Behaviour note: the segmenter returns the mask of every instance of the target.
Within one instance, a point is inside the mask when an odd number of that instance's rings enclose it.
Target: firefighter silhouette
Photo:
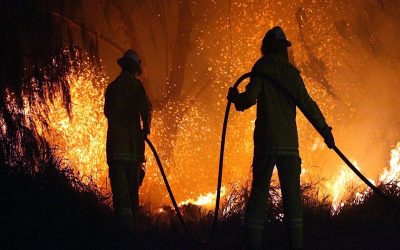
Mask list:
[[[300,183],[301,163],[298,147],[298,136],[296,122],[296,103],[302,109],[322,133],[328,147],[332,148],[335,144],[331,129],[326,122],[324,117],[317,105],[310,96],[306,89],[299,71],[289,61],[287,48],[291,46],[282,29],[277,26],[267,32],[262,42],[261,50],[262,56],[255,64],[252,69],[254,75],[250,78],[250,82],[243,93],[239,93],[236,88],[230,88],[227,98],[234,103],[237,110],[244,111],[257,103],[257,115],[254,134],[254,155],[252,167],[253,178],[250,196],[245,215],[246,240],[250,249],[262,249],[262,236],[265,219],[268,192],[273,169],[276,164],[281,186],[286,224],[288,229],[292,249],[299,249],[303,247],[303,225],[302,204],[300,194]],[[270,79],[278,82],[280,86],[272,83]],[[268,76],[263,78],[255,75],[263,75]],[[283,89],[290,93],[290,96],[282,90]]]
[[[119,76],[112,82],[108,86],[105,93],[105,98],[104,113],[108,121],[108,125],[106,149],[113,200],[114,211],[118,219],[127,226],[131,227],[136,224],[139,211],[139,188],[144,176],[144,139],[150,132],[152,106],[146,94],[142,82],[137,78],[141,73],[141,62],[136,52],[129,50],[117,61],[122,70]]]

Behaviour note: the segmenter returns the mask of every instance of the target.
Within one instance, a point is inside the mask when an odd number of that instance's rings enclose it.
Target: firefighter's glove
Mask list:
[[[332,128],[330,127],[326,129],[323,132],[323,137],[325,142],[329,149],[331,149],[335,147],[335,143],[334,138],[332,132]]]
[[[239,92],[237,88],[230,87],[228,93],[227,97],[228,101],[235,103],[235,102],[237,99],[239,95]]]

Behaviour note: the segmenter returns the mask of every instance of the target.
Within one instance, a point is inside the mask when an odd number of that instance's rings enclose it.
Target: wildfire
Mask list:
[[[365,185],[352,171],[345,166],[342,166],[339,176],[335,180],[332,185],[328,185],[328,189],[329,189],[332,196],[332,214],[337,214],[344,205],[349,204],[354,204],[356,205],[361,204],[365,201],[365,197],[371,192],[370,188]],[[397,189],[400,189],[400,142],[398,142],[395,148],[391,150],[389,163],[390,167],[389,169],[385,168],[379,178],[379,184],[390,184],[394,183],[397,187]],[[372,184],[376,185],[376,181],[369,179]],[[354,164],[359,171],[360,169],[355,161]]]
[[[193,87],[206,90],[204,95],[189,93],[187,99],[172,100],[156,110],[153,115],[151,139],[159,152],[172,188],[179,204],[193,203],[202,206],[211,207],[215,199],[214,190],[216,183],[219,143],[224,109],[226,91],[236,77],[248,71],[259,57],[259,46],[266,29],[276,25],[283,27],[292,41],[294,57],[311,95],[321,108],[329,123],[335,128],[334,135],[344,127],[359,110],[352,106],[355,100],[352,94],[367,79],[382,79],[382,74],[390,78],[394,72],[388,71],[382,60],[374,60],[370,55],[370,39],[361,38],[368,30],[363,28],[358,9],[348,3],[330,0],[317,8],[314,2],[283,3],[270,1],[261,8],[253,1],[232,3],[232,25],[231,35],[224,14],[210,15],[209,20],[194,28],[193,39],[193,52],[189,59],[206,66],[208,84],[204,88],[199,69],[188,68],[185,77],[185,92]],[[104,72],[91,66],[88,60],[83,60],[80,72],[71,72],[69,76],[72,104],[71,116],[63,109],[61,98],[53,101],[47,114],[48,126],[40,129],[43,136],[56,148],[58,153],[84,182],[93,181],[105,194],[109,190],[105,149],[107,122],[103,114],[104,92],[109,81]],[[235,182],[241,184],[248,180],[251,173],[255,111],[254,108],[244,113],[232,112],[229,122],[225,154],[224,185]],[[333,211],[337,211],[348,202],[362,202],[367,189],[347,167],[342,167],[338,174],[326,186],[327,192],[331,194]],[[338,166],[320,165],[326,158],[327,150],[322,140],[300,114],[297,121],[303,162],[306,167],[314,163],[325,170],[330,168],[335,172]],[[152,155],[146,150],[147,166],[146,177],[140,192],[142,201],[154,203],[155,209],[170,201]],[[384,170],[379,179],[383,184],[400,179],[400,142],[391,153],[390,168]],[[340,98],[340,102],[329,96],[321,85],[323,81],[332,85],[337,93],[344,93]],[[304,9],[301,26],[293,17],[299,9]],[[354,196],[348,197],[350,187],[357,187]],[[318,178],[307,168],[307,176]],[[373,68],[377,75],[364,74]],[[385,74],[378,70],[382,68],[377,63],[384,64]],[[195,84],[190,81],[190,75],[196,75]],[[340,138],[343,142],[348,135],[342,133]],[[158,90],[165,87],[152,82]],[[231,39],[232,49],[225,42]],[[230,196],[224,188],[224,196]],[[278,17],[291,17],[282,20]],[[338,15],[343,22],[337,20]],[[244,22],[234,20],[250,20]]]
[[[212,209],[214,206],[216,198],[216,194],[214,193],[206,193],[208,194],[198,196],[196,199],[189,199],[180,203],[179,202],[179,206],[190,204],[198,205],[207,209]],[[221,187],[221,197],[224,197],[226,193],[226,191],[225,187]]]
[[[107,77],[90,67],[88,63],[82,62],[82,72],[71,72],[69,79],[72,102],[72,112],[70,118],[62,106],[62,99],[57,97],[51,105],[47,115],[48,127],[42,127],[38,130],[56,148],[56,152],[74,169],[76,174],[87,184],[90,180],[105,193],[109,192],[108,177],[108,168],[106,162],[105,147],[107,123],[103,113],[104,91],[108,81]],[[214,145],[219,145],[217,139],[211,138],[216,133],[212,127],[212,122],[207,126],[203,126],[203,121],[207,119],[198,105],[191,105],[183,117],[171,155],[167,156],[162,145],[167,142],[166,134],[171,130],[165,123],[163,116],[172,114],[156,111],[154,115],[152,139],[161,151],[165,161],[168,177],[175,192],[180,206],[191,203],[209,209],[213,208],[215,200],[215,194],[211,192],[203,194],[202,190],[215,187],[214,179],[203,182],[204,186],[196,189],[193,182],[202,183],[196,176],[197,172],[210,177],[216,176],[216,170],[208,172],[207,168],[198,167],[202,162],[197,157],[200,153],[209,160],[206,165],[216,164],[216,150],[210,148],[208,141],[215,141]],[[328,193],[332,194],[332,214],[338,213],[346,203],[359,204],[363,202],[365,196],[369,191],[363,183],[347,167],[342,166],[338,176],[327,185]],[[142,200],[161,204],[169,204],[169,198],[165,192],[162,180],[158,173],[154,160],[147,149],[147,170],[145,182],[141,190]],[[390,168],[384,170],[379,179],[383,184],[399,179],[400,173],[400,142],[391,152]],[[231,151],[227,150],[226,164],[243,165],[242,161],[249,161],[250,155],[239,160],[232,155],[243,154],[243,149],[250,151],[252,141],[247,139],[240,147],[234,147],[238,142],[236,137],[234,144],[229,140]],[[243,172],[247,172],[246,177],[250,174],[250,170],[227,168],[224,173],[224,177],[228,179],[234,179]],[[243,128],[242,124],[234,120],[229,129],[233,130],[234,135]],[[321,139],[316,139],[311,147],[313,151],[323,147]],[[186,109],[189,104],[184,102],[178,105],[178,110]],[[245,131],[251,131],[253,126],[250,122],[249,126],[244,126]],[[221,196],[227,195],[225,186],[223,186]],[[302,177],[307,169],[303,168]],[[172,112],[177,112],[170,108],[166,108]],[[154,190],[159,190],[155,196]],[[25,110],[29,113],[29,107]],[[33,116],[38,114],[29,114]]]
[[[394,149],[391,150],[390,168],[388,169],[384,169],[383,173],[381,174],[379,179],[382,183],[386,184],[390,183],[394,181],[397,181],[397,185],[400,189],[400,181],[399,183],[400,177],[400,142],[399,142]]]
[[[329,189],[332,196],[332,211],[333,213],[337,213],[340,209],[340,208],[344,206],[346,199],[345,195],[348,193],[348,188],[352,185],[359,185],[360,183],[354,173],[349,169],[345,166],[341,166],[340,174],[336,178],[332,184],[328,183],[328,189]],[[357,164],[357,162],[353,162],[354,165],[359,171],[360,169]]]
[[[332,208],[331,210],[332,214],[336,214],[340,212],[341,209],[344,205],[349,204],[358,205],[363,203],[367,194],[370,192],[370,188],[365,185],[347,166],[341,166],[340,174],[339,175],[332,184],[328,183],[328,188],[332,196]],[[361,170],[356,161],[354,161],[353,164],[357,169],[361,171]],[[375,181],[370,179],[368,180],[375,185]]]
[[[40,134],[46,138],[55,148],[58,155],[63,158],[65,162],[74,169],[75,173],[85,183],[93,182],[104,194],[110,192],[105,149],[107,122],[103,114],[104,92],[109,80],[99,69],[92,68],[88,60],[81,63],[79,72],[71,72],[68,78],[71,93],[72,107],[70,117],[63,107],[61,96],[56,97],[50,105],[46,118],[48,122],[47,126],[40,123],[40,119],[36,119]],[[215,186],[214,178],[206,180],[201,179],[202,175],[216,172],[216,170],[208,171],[203,167],[196,167],[202,164],[213,165],[214,154],[218,151],[211,149],[207,152],[203,151],[212,135],[210,125],[204,125],[207,119],[199,106],[191,103],[187,100],[180,103],[171,103],[164,109],[155,111],[153,117],[153,125],[151,139],[156,146],[162,158],[168,178],[177,198],[181,205],[191,203],[201,206],[212,208],[216,196],[212,192],[202,196],[203,191]],[[169,203],[169,199],[151,151],[146,149],[147,168],[145,181],[140,191],[143,202],[150,202],[156,204],[155,207]],[[174,128],[167,124],[166,117],[176,117],[178,112],[184,112],[179,127],[176,132],[176,139],[170,148],[162,147],[171,143],[168,136]],[[30,112],[30,107],[24,111],[32,117],[43,115]],[[205,184],[203,185],[193,185],[194,182]],[[222,196],[225,195],[225,188],[222,188]],[[33,110],[45,110],[43,105],[42,109],[38,108]],[[190,198],[199,194],[197,199]],[[202,153],[202,158],[197,157]]]
[[[108,79],[103,75],[91,68],[88,60],[81,63],[80,72],[71,72],[68,78],[70,86],[72,105],[72,111],[69,117],[67,112],[63,107],[60,95],[51,103],[49,103],[50,107],[46,116],[48,123],[48,127],[38,122],[39,132],[56,148],[56,153],[60,156],[74,169],[76,174],[86,183],[91,181],[106,192],[107,188],[107,176],[108,170],[106,164],[105,146],[107,125],[105,117],[100,115],[103,108],[105,85]],[[39,114],[30,114],[34,116]]]

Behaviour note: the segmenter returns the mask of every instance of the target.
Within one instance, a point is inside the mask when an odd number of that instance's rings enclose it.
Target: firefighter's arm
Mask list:
[[[140,100],[139,105],[139,110],[140,114],[143,124],[143,130],[146,135],[150,134],[151,126],[152,105],[148,97],[142,84],[140,84],[138,94],[139,92],[139,97],[138,99]]]
[[[315,101],[312,99],[307,90],[304,84],[302,77],[301,77],[299,73],[296,79],[294,88],[294,92],[293,94],[296,100],[296,104],[305,114],[308,119],[317,127],[319,131],[323,131],[329,128],[328,124],[326,122],[325,118],[322,113]]]
[[[311,97],[305,87],[303,80],[299,73],[296,83],[293,94],[296,100],[296,104],[301,110],[304,114],[316,128],[324,138],[325,142],[330,149],[335,146],[334,138],[331,131],[332,129],[327,123],[321,111],[315,101]]]
[[[230,99],[235,105],[236,110],[239,111],[243,111],[247,109],[256,104],[258,96],[259,96],[262,91],[262,79],[259,77],[255,77],[251,76],[249,84],[246,86],[246,90],[244,92],[240,93],[235,89],[230,88],[230,92],[228,95],[228,99]],[[259,70],[257,64],[253,67],[252,72],[258,72]]]

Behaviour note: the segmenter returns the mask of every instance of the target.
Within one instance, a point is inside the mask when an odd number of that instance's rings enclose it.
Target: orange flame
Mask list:
[[[56,98],[51,107],[48,114],[49,128],[42,127],[40,130],[50,143],[56,147],[57,151],[74,169],[76,174],[85,182],[93,181],[105,193],[109,192],[107,164],[106,163],[105,147],[107,123],[103,114],[104,90],[108,79],[93,69],[88,69],[80,73],[72,72],[69,77],[71,91],[72,107],[71,118],[62,107],[62,100]],[[186,168],[200,163],[196,159],[196,154],[207,153],[210,159],[216,159],[215,149],[210,151],[209,143],[203,137],[208,133],[212,133],[212,127],[203,127],[199,121],[206,119],[202,114],[200,107],[193,105],[181,122],[181,128],[176,135],[180,138],[176,142],[172,161],[168,158],[165,166],[181,166],[177,172],[172,169],[168,169],[169,178],[178,198],[179,206],[190,203],[210,209],[214,206],[215,194],[210,192],[205,194],[198,191],[193,192],[193,181],[182,182],[182,170],[186,171],[183,177],[195,176],[197,171],[205,171],[205,168]],[[367,190],[349,169],[342,169],[337,177],[327,185],[328,192],[332,194],[332,212],[337,214],[348,199],[355,203],[362,203]],[[154,160],[147,149],[148,169],[144,186],[141,190],[142,199],[155,202],[159,205],[153,195],[154,185],[163,190],[163,182],[158,174]],[[398,179],[400,174],[400,142],[391,152],[390,169],[385,169],[379,180],[384,183]],[[152,140],[160,144],[164,142],[163,136],[169,128],[163,123],[161,111],[156,111],[154,116]],[[355,197],[346,197],[347,190],[354,184],[364,188],[355,192]],[[225,174],[226,178],[234,179],[239,174],[243,173],[243,169],[238,169],[237,173],[232,169],[228,169]],[[312,146],[312,151],[323,147],[322,141],[317,138]],[[169,199],[164,189],[161,193],[161,203],[167,203]],[[243,126],[234,121],[230,129],[237,131]],[[251,140],[246,140],[244,146],[247,152],[251,150]],[[215,183],[207,182],[205,188],[213,188]],[[250,122],[245,131],[250,131],[254,128]],[[227,155],[235,155],[239,152],[234,150]],[[250,154],[239,161],[248,161]],[[197,142],[198,147],[192,148],[193,142]],[[222,190],[222,196],[226,195],[225,186]],[[244,170],[247,179],[250,170]],[[179,108],[186,107],[188,103],[183,103]],[[227,164],[233,164],[228,157]],[[308,170],[304,168],[301,176]],[[207,176],[216,176],[215,170],[212,175]],[[29,107],[25,110],[29,113]],[[203,129],[202,133],[198,132]]]
[[[191,204],[203,207],[207,209],[211,209],[214,208],[216,198],[216,194],[214,193],[206,193],[208,194],[198,196],[196,199],[189,198],[189,199],[179,203],[179,206],[190,204]],[[221,187],[221,197],[224,197],[226,193],[226,191],[225,187]]]
[[[388,169],[384,169],[383,173],[381,174],[379,179],[382,183],[386,184],[400,179],[400,142],[398,142],[395,148],[391,150],[390,168]],[[400,189],[400,182],[396,183]]]

